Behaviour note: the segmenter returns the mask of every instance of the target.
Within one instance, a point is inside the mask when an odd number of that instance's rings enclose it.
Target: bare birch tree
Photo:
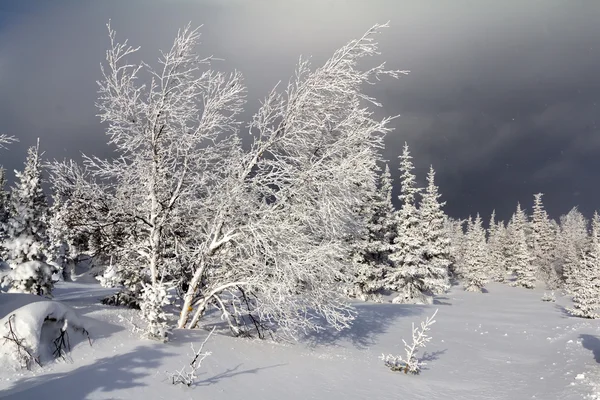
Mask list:
[[[340,263],[347,258],[348,244],[341,238],[356,229],[352,211],[358,202],[356,187],[375,181],[374,170],[390,119],[376,120],[368,106],[380,104],[362,92],[363,86],[384,75],[395,77],[406,71],[387,71],[383,64],[364,71],[358,68],[359,59],[379,53],[373,37],[384,25],[376,25],[360,38],[341,48],[321,67],[311,72],[308,61],[301,59],[294,78],[283,92],[276,87],[267,97],[248,128],[253,140],[249,150],[243,147],[236,118],[244,104],[244,90],[240,73],[226,74],[200,69],[211,61],[195,54],[200,33],[187,27],[179,33],[170,51],[162,53],[159,70],[126,61],[137,49],[115,41],[115,32],[109,27],[110,47],[100,86],[99,110],[102,121],[108,124],[109,143],[116,147],[119,158],[108,160],[86,157],[84,169],[67,162],[53,164],[54,183],[60,192],[81,192],[94,209],[95,226],[125,226],[125,239],[114,247],[123,271],[135,271],[139,279],[141,311],[150,324],[150,336],[164,337],[167,320],[163,307],[168,301],[168,289],[177,283],[185,290],[177,327],[195,327],[209,305],[219,308],[235,334],[241,333],[245,322],[262,327],[275,324],[288,334],[300,329],[318,328],[316,314],[337,328],[347,327],[354,314],[338,293]],[[142,70],[149,72],[150,83],[141,84]]]

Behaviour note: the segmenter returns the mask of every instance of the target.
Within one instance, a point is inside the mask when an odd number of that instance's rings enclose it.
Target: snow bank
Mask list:
[[[0,299],[0,316],[0,362],[18,368],[30,368],[33,363],[40,365],[45,357],[64,355],[61,349],[70,349],[68,334],[77,333],[87,335],[88,331],[85,324],[71,308],[59,302],[44,299],[37,296],[22,294],[1,294]],[[60,337],[64,335],[66,341],[61,342]]]

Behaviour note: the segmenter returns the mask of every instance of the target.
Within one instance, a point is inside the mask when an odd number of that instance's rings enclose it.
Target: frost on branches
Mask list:
[[[46,198],[42,188],[42,169],[39,157],[39,140],[38,145],[29,149],[24,171],[16,171],[17,185],[12,189],[10,217],[8,221],[7,238],[3,244],[7,252],[6,260],[11,268],[11,272],[3,277],[3,286],[9,287],[11,291],[15,291],[40,295],[49,294],[53,288],[52,279],[54,268],[46,263],[45,252],[49,244],[47,233],[47,216],[48,210]]]
[[[412,323],[412,341],[410,344],[403,340],[405,351],[405,356],[394,356],[390,354],[379,357],[384,361],[385,365],[393,371],[401,371],[405,373],[418,374],[420,373],[425,363],[417,358],[416,354],[420,348],[424,348],[431,339],[432,337],[427,334],[431,326],[436,322],[434,319],[438,311],[437,308],[432,316],[421,322],[420,328],[416,327]]]
[[[478,292],[482,292],[484,287],[488,280],[488,264],[489,260],[486,243],[486,233],[482,225],[482,221],[479,214],[475,218],[470,220],[467,227],[465,249],[461,266],[461,270],[464,282],[464,289],[467,291]]]
[[[354,274],[351,290],[351,296],[364,300],[381,301],[380,294],[385,287],[384,274],[392,265],[389,257],[391,253],[396,231],[395,211],[392,202],[392,178],[387,163],[385,169],[380,178],[379,186],[372,191],[372,195],[367,197],[362,207],[361,214],[366,220],[364,237],[357,241],[355,250],[353,254]]]
[[[99,235],[99,242],[111,246],[118,274],[139,282],[132,293],[139,298],[152,332],[162,333],[164,296],[155,295],[172,284],[182,292],[178,328],[195,327],[209,306],[217,308],[236,335],[246,331],[246,325],[257,328],[276,327],[283,333],[319,328],[315,314],[323,316],[328,324],[340,329],[348,326],[354,315],[338,289],[350,247],[345,238],[358,232],[355,210],[362,198],[356,188],[375,182],[374,171],[390,119],[376,120],[369,106],[379,106],[376,100],[362,93],[362,88],[385,75],[399,77],[400,71],[387,71],[382,64],[366,71],[358,69],[359,59],[379,54],[374,37],[383,26],[378,25],[339,50],[321,67],[312,71],[307,60],[300,60],[295,76],[283,91],[276,87],[264,101],[249,127],[254,142],[247,149],[242,146],[237,118],[243,107],[245,90],[239,73],[225,74],[204,68],[212,61],[194,53],[200,34],[189,27],[180,31],[171,49],[163,53],[157,69],[130,61],[137,49],[116,42],[116,35],[109,25],[110,46],[100,85],[99,112],[119,157],[111,161],[88,157],[83,168],[71,163],[56,163],[53,168],[54,184],[64,196],[77,192],[83,209],[93,218],[79,217]],[[143,83],[140,70],[145,69],[153,79]]]

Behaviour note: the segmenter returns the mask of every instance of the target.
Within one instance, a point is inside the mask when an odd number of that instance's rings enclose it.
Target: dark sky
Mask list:
[[[178,28],[190,21],[195,25],[204,24],[202,53],[226,59],[215,67],[225,70],[238,69],[244,74],[249,90],[249,113],[257,109],[258,103],[279,80],[288,80],[300,55],[312,55],[314,64],[321,64],[333,51],[378,22],[392,22],[381,38],[383,57],[390,68],[411,70],[411,74],[398,81],[386,81],[372,92],[385,104],[380,115],[402,115],[395,123],[396,130],[388,137],[385,155],[394,172],[401,146],[406,140],[412,148],[419,179],[423,182],[429,164],[433,164],[450,215],[461,218],[480,211],[486,219],[494,207],[502,219],[507,219],[518,202],[530,209],[534,192],[545,192],[545,204],[554,218],[576,205],[588,216],[600,206],[600,188],[597,177],[600,166],[600,133],[596,121],[600,96],[600,1],[534,0],[502,1],[472,0],[301,0],[76,0],[0,1],[0,131],[18,136],[21,142],[0,153],[0,162],[11,171],[22,166],[26,150],[39,137],[48,158],[78,157],[79,153],[110,155],[94,106],[100,67],[107,44],[105,24],[110,17],[119,37],[142,47],[140,55],[148,63],[157,59],[159,49],[168,47]]]

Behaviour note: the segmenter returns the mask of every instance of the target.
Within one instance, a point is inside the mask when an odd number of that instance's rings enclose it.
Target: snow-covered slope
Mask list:
[[[16,399],[46,398],[52,393],[64,400],[99,399],[226,399],[238,398],[267,400],[280,399],[448,399],[581,399],[594,392],[592,382],[600,382],[600,324],[596,321],[568,317],[563,310],[568,303],[560,296],[555,304],[540,301],[541,292],[495,284],[489,285],[489,294],[468,293],[456,288],[431,306],[358,303],[359,319],[351,330],[308,335],[296,344],[233,338],[224,331],[211,337],[206,349],[214,354],[204,361],[197,387],[171,386],[168,375],[191,361],[190,342],[198,344],[208,335],[206,331],[176,331],[172,343],[162,344],[138,339],[125,320],[135,316],[134,311],[102,306],[95,301],[107,292],[95,284],[65,283],[56,287],[56,299],[74,308],[89,327],[93,342],[92,348],[85,342],[78,344],[71,353],[72,363],[57,362],[32,372],[0,370],[0,397]],[[403,351],[402,338],[410,338],[411,322],[417,323],[433,313],[436,307],[439,311],[431,331],[433,339],[426,349],[427,365],[421,375],[411,376],[387,370],[378,358],[383,353],[399,353]]]

